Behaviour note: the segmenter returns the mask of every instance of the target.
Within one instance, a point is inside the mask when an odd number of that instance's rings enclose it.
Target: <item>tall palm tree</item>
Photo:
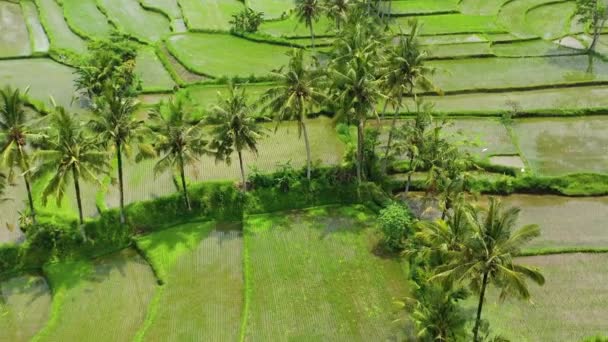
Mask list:
[[[349,10],[352,5],[351,0],[325,0],[324,5],[325,11],[326,9],[326,14],[329,19],[333,20],[336,27],[340,31],[342,24],[346,19]]]
[[[36,213],[31,188],[31,172],[30,159],[27,152],[27,148],[28,142],[40,139],[40,135],[35,133],[29,122],[25,109],[25,102],[23,97],[19,90],[8,87],[0,91],[0,139],[2,159],[2,165],[9,169],[9,181],[13,176],[13,172],[14,168],[19,168],[23,176],[27,193],[30,213],[33,222],[36,223]]]
[[[97,177],[107,172],[109,168],[108,155],[105,151],[100,150],[97,139],[88,135],[78,121],[62,107],[57,107],[51,116],[49,133],[42,143],[43,149],[36,154],[37,159],[40,163],[36,172],[42,175],[52,173],[52,176],[44,187],[42,195],[43,204],[46,205],[48,196],[53,194],[56,199],[57,205],[61,204],[68,183],[73,180],[79,215],[79,221],[82,226],[84,222],[80,184],[81,180],[94,182],[101,184]]]
[[[134,114],[138,107],[138,103],[133,97],[126,95],[112,85],[106,86],[101,96],[96,99],[96,104],[94,114],[89,123],[89,127],[97,136],[103,147],[112,147],[117,159],[117,167],[120,198],[120,222],[125,223],[124,200],[123,163],[123,154],[129,155],[131,143],[135,140],[141,141],[142,135],[143,121],[135,118]]]
[[[310,31],[311,39],[311,46],[314,51],[315,48],[315,36],[314,32],[313,23],[318,21],[323,11],[323,7],[319,0],[296,0],[296,5],[295,9],[297,18],[300,23],[304,23]]]
[[[243,150],[247,149],[257,155],[257,150],[258,141],[263,135],[263,129],[261,125],[257,123],[252,111],[252,106],[248,104],[245,89],[231,84],[227,98],[222,98],[219,105],[214,107],[214,115],[211,122],[217,124],[213,130],[213,139],[210,145],[211,149],[215,150],[216,160],[225,160],[229,165],[231,162],[231,155],[235,150],[238,156],[243,188],[246,192],[247,186],[244,164],[242,154]]]
[[[331,91],[334,97],[333,102],[337,104],[336,118],[357,123],[357,179],[361,183],[362,177],[364,150],[364,134],[367,117],[371,115],[377,116],[376,105],[379,99],[383,96],[379,88],[380,83],[376,75],[378,55],[378,49],[382,40],[378,34],[373,22],[367,21],[363,15],[355,18],[349,18],[347,25],[336,40],[333,52],[335,56],[331,63],[329,74],[332,82]]]
[[[370,114],[376,115],[375,107],[378,100],[381,96],[378,86],[378,82],[369,69],[369,60],[360,58],[356,58],[347,64],[346,70],[340,71],[336,70],[332,70],[332,77],[337,85],[336,102],[341,106],[338,110],[336,118],[356,123],[357,127],[357,179],[360,184],[363,177],[362,173],[364,160],[365,128],[367,119]]]
[[[417,88],[424,90],[434,89],[436,92],[440,93],[429,78],[434,72],[433,68],[424,64],[427,58],[427,52],[423,50],[418,41],[419,26],[417,20],[410,21],[411,30],[408,35],[399,35],[397,44],[391,46],[386,50],[386,54],[381,66],[381,73],[382,87],[388,97],[384,106],[385,110],[390,99],[393,102],[395,111],[389,132],[385,155],[383,162],[383,168],[385,169],[393,138],[398,114],[403,105],[403,100],[405,96],[413,97],[414,103],[417,103]]]
[[[310,144],[306,125],[307,115],[312,111],[315,106],[323,103],[327,98],[323,91],[321,83],[323,76],[319,71],[307,66],[305,62],[304,54],[302,50],[294,49],[288,53],[290,60],[286,70],[282,70],[272,73],[277,77],[278,81],[276,85],[265,93],[261,98],[261,102],[265,104],[264,110],[273,113],[277,125],[286,120],[296,120],[298,124],[298,131],[299,135],[304,137],[307,159],[307,177],[310,181],[311,175],[312,161]]]
[[[529,279],[540,285],[544,284],[545,279],[538,269],[514,263],[514,257],[518,255],[525,244],[541,234],[538,225],[527,225],[513,232],[520,210],[516,208],[505,209],[500,201],[491,197],[488,209],[484,210],[475,207],[469,211],[471,235],[464,241],[461,251],[455,252],[452,257],[452,262],[439,268],[439,273],[432,278],[443,278],[458,281],[468,280],[474,290],[479,291],[479,298],[475,323],[473,330],[474,342],[479,341],[479,330],[487,285],[491,283],[501,289],[501,298],[513,294],[523,299],[529,299],[531,295],[525,280]]]
[[[149,115],[150,123],[147,125],[153,134],[154,140],[151,146],[161,158],[156,164],[154,168],[155,174],[171,169],[177,169],[180,174],[183,194],[185,204],[188,210],[192,209],[187,187],[185,175],[185,166],[195,163],[201,155],[208,154],[207,143],[203,138],[203,130],[204,124],[202,118],[195,118],[188,105],[186,97],[180,95],[175,98],[171,98],[166,102],[163,101],[153,108]]]

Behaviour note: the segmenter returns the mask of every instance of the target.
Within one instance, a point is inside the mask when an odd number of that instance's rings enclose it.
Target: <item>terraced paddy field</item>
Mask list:
[[[545,119],[541,120],[533,119],[518,121],[514,127],[514,131],[519,143],[521,150],[534,170],[542,174],[553,175],[581,172],[608,173],[608,161],[605,157],[608,146],[608,136],[606,132],[608,121],[603,117],[588,117],[584,118],[558,119]]]
[[[2,315],[0,322],[1,331],[0,338],[6,341],[29,341],[44,325],[49,318],[51,303],[51,294],[46,280],[42,277],[34,275],[24,275],[0,282],[2,304],[0,304],[0,311]]]
[[[403,280],[403,266],[394,260],[381,258],[373,254],[375,237],[372,228],[372,214],[361,207],[321,207],[308,210],[247,217],[245,222],[246,284],[250,297],[247,303],[245,340],[255,341],[272,339],[284,341],[312,338],[316,340],[345,340],[394,339],[403,338],[404,330],[391,322],[398,318],[391,309],[392,302],[408,292]]]
[[[53,258],[46,264],[23,273],[0,275],[0,341],[331,341],[414,340],[415,328],[394,302],[411,294],[406,262],[378,253],[379,232],[376,228],[376,214],[366,207],[337,205],[274,213],[250,213],[221,222],[187,216],[172,224],[153,228],[134,226],[133,243],[95,258]],[[428,65],[436,69],[431,78],[444,94],[420,93],[437,117],[450,122],[444,133],[454,140],[467,139],[464,149],[496,170],[471,170],[473,178],[515,184],[528,175],[557,183],[567,175],[579,179],[574,197],[539,194],[515,194],[501,198],[508,204],[522,208],[518,224],[539,223],[543,234],[524,249],[526,256],[517,261],[541,267],[548,281],[543,288],[532,286],[532,304],[510,300],[500,304],[493,288],[483,310],[494,331],[516,341],[578,341],[590,336],[606,334],[606,269],[608,192],[591,192],[608,174],[608,61],[608,35],[601,34],[594,55],[585,50],[591,43],[590,31],[574,16],[575,0],[402,0],[381,2],[379,10],[385,21],[389,40],[408,31],[412,18],[421,23],[419,42],[429,55]],[[336,33],[334,19],[322,15],[312,24],[317,48],[313,51],[309,27],[297,20],[293,0],[0,0],[0,86],[29,87],[28,100],[37,109],[54,101],[84,119],[90,110],[74,99],[74,68],[92,40],[105,39],[116,29],[138,43],[136,69],[143,86],[138,117],[146,122],[150,106],[179,92],[188,92],[203,115],[207,115],[226,93],[229,79],[243,83],[249,102],[257,104],[262,94],[277,83],[273,71],[284,69],[292,48],[301,48],[324,64]],[[246,172],[271,172],[288,162],[297,169],[305,165],[305,148],[295,122],[265,123],[267,136],[260,142],[258,154],[244,153]],[[131,154],[124,164],[126,204],[154,200],[177,192],[180,179],[172,170],[154,175],[155,158],[136,163]],[[311,141],[313,162],[321,166],[342,165],[351,147],[325,105],[306,121]],[[0,200],[0,242],[18,242],[25,238],[18,225],[26,206],[23,178],[17,177]],[[115,169],[99,183],[82,183],[85,220],[93,222],[120,205]],[[215,180],[239,181],[240,175],[236,155],[230,166],[205,155],[185,170],[188,183]],[[38,212],[54,220],[74,219],[78,216],[73,184],[69,182],[64,200],[58,204],[52,196],[43,208],[41,197],[44,179],[37,179],[32,186]],[[399,115],[398,128],[413,115],[409,97],[398,111],[378,103],[379,122],[371,112],[368,126],[379,128],[385,141],[392,115]],[[264,14],[258,33],[242,36],[230,33],[232,16],[247,7]],[[390,177],[407,179],[403,172]]]
[[[527,257],[518,259],[520,263],[541,267],[548,282],[542,287],[531,287],[533,303],[528,303],[515,300],[509,300],[499,304],[496,292],[491,294],[487,302],[488,318],[496,332],[512,340],[523,341],[556,341],[560,340],[579,341],[586,337],[605,333],[606,326],[603,317],[607,316],[606,307],[606,276],[607,272],[606,265],[608,254],[567,254],[547,256]]]
[[[219,224],[212,222],[193,222],[143,237],[137,241],[137,245],[151,262],[157,274],[164,284],[156,290],[154,301],[149,311],[146,323],[137,335],[146,341],[193,341],[212,340],[237,341],[244,301],[242,248],[243,244],[239,225]]]

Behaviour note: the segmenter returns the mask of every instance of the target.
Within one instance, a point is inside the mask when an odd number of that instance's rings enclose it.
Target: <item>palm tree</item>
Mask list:
[[[284,71],[272,72],[278,80],[277,84],[266,92],[261,98],[261,102],[265,103],[264,110],[273,113],[277,125],[286,120],[296,120],[298,124],[298,131],[299,135],[304,137],[307,159],[307,177],[310,181],[311,175],[312,161],[310,144],[307,129],[306,122],[307,116],[316,105],[320,105],[326,100],[326,96],[323,91],[321,84],[323,76],[320,72],[307,67],[304,58],[304,54],[302,50],[294,49],[288,53],[290,60],[286,70]]]
[[[94,114],[89,123],[89,127],[97,136],[102,146],[107,148],[111,146],[116,156],[120,199],[120,222],[125,223],[124,200],[123,163],[123,153],[128,154],[131,143],[135,140],[142,140],[141,129],[143,126],[143,121],[134,118],[134,114],[138,107],[138,104],[134,98],[129,96],[125,96],[120,90],[110,86],[106,86],[100,97],[96,99],[96,104]]]
[[[155,174],[171,169],[177,169],[180,173],[183,194],[185,203],[188,210],[192,209],[190,199],[188,194],[185,173],[185,166],[192,164],[197,161],[200,156],[209,153],[206,147],[207,143],[203,138],[203,119],[194,117],[188,107],[187,99],[184,95],[180,95],[175,98],[171,98],[166,102],[162,101],[151,111],[149,116],[150,122],[148,126],[153,134],[154,140],[152,146],[155,152],[162,157],[156,164],[154,168]]]
[[[373,23],[363,17],[359,17],[361,21],[356,18],[349,18],[348,26],[343,29],[335,44],[334,51],[335,58],[332,60],[329,73],[332,81],[331,91],[337,106],[336,119],[357,123],[357,181],[362,182],[362,175],[364,151],[364,134],[367,117],[371,114],[377,116],[376,105],[379,99],[383,96],[379,88],[380,83],[376,76],[378,49],[381,40],[374,28]]]
[[[418,341],[457,341],[466,339],[466,330],[467,316],[465,310],[457,303],[466,299],[467,293],[463,288],[459,287],[444,286],[440,284],[433,283],[421,284],[416,291],[416,298],[411,300],[413,307],[411,319],[416,327]]]
[[[9,181],[12,177],[14,167],[21,169],[24,180],[27,193],[30,213],[33,222],[36,223],[36,213],[31,188],[31,170],[29,157],[27,151],[28,141],[36,140],[40,138],[39,134],[34,133],[25,111],[25,102],[22,95],[18,89],[14,90],[8,87],[0,91],[0,97],[2,101],[0,104],[0,139],[2,159],[2,165],[9,169]]]
[[[217,160],[225,160],[229,165],[231,162],[231,155],[235,150],[238,156],[243,188],[246,192],[247,186],[244,165],[242,154],[243,150],[247,149],[256,154],[258,151],[257,147],[258,141],[263,135],[263,129],[256,121],[252,114],[252,108],[247,102],[247,97],[245,92],[245,88],[240,88],[231,84],[229,88],[229,93],[227,98],[222,98],[219,105],[214,107],[214,116],[211,122],[218,124],[213,130],[214,137],[210,145],[215,152]]]
[[[53,173],[43,190],[42,196],[43,204],[46,205],[48,196],[53,194],[59,206],[65,193],[66,187],[70,180],[73,180],[79,215],[79,221],[82,226],[84,222],[80,184],[80,180],[95,182],[101,185],[96,175],[104,174],[109,170],[108,154],[100,149],[97,139],[89,136],[73,115],[69,114],[63,107],[57,107],[51,115],[49,134],[42,143],[43,149],[37,153],[36,158],[41,162],[36,172],[42,175]]]
[[[334,21],[336,28],[340,31],[343,22],[345,21],[348,14],[349,9],[352,5],[351,0],[325,0],[324,7],[325,8],[327,17]]]
[[[317,22],[323,11],[323,6],[319,2],[319,0],[296,0],[296,16],[299,22],[305,24],[308,29],[309,27],[311,38],[311,46],[314,51],[315,45],[315,38],[313,26],[313,22]]]
[[[516,208],[505,209],[500,201],[490,197],[489,208],[485,211],[475,207],[469,211],[471,236],[463,242],[462,250],[454,253],[452,257],[453,261],[446,265],[438,268],[439,273],[432,278],[444,278],[457,281],[468,280],[474,290],[479,291],[479,298],[475,324],[473,329],[474,341],[479,341],[479,330],[484,300],[487,287],[491,282],[502,290],[499,298],[503,299],[510,294],[514,294],[523,299],[528,300],[531,296],[525,279],[529,279],[540,285],[544,284],[545,279],[537,269],[515,263],[513,259],[520,253],[522,247],[531,240],[541,234],[538,225],[527,225],[513,232],[520,210]]]
[[[440,94],[440,92],[433,84],[428,76],[434,73],[434,69],[425,65],[425,61],[427,58],[427,52],[420,47],[418,39],[419,26],[417,20],[410,21],[411,30],[409,35],[400,35],[397,44],[387,49],[386,56],[381,65],[382,85],[386,95],[388,96],[384,108],[386,109],[389,100],[393,100],[395,112],[389,132],[385,155],[383,162],[383,169],[385,169],[393,138],[398,114],[403,105],[403,98],[406,96],[413,97],[415,103],[417,103],[416,87],[425,90],[433,89]]]

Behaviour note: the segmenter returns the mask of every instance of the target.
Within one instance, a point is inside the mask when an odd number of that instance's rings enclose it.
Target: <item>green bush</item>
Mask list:
[[[412,226],[414,220],[412,215],[408,208],[401,204],[397,203],[393,203],[381,210],[378,219],[379,228],[383,235],[383,242],[385,247],[392,252],[397,252],[403,249],[408,236],[411,232]]]

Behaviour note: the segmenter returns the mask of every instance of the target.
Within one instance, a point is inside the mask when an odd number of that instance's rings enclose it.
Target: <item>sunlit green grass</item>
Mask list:
[[[453,11],[458,11],[459,7],[459,0],[436,0],[432,1],[424,0],[410,0],[406,1],[392,1],[391,13],[395,15],[416,14],[422,14],[443,13]],[[388,12],[389,1],[384,1],[381,5],[384,10]]]
[[[259,28],[260,32],[274,36],[291,38],[289,37],[310,37],[310,30],[304,23],[300,23],[294,15],[292,15],[284,20],[264,22]],[[332,24],[326,17],[322,17],[317,21],[313,23],[313,32],[318,36],[333,35],[332,28]]]
[[[237,0],[178,0],[187,25],[190,30],[207,31],[229,31],[231,26],[229,22],[232,18],[232,15],[238,13],[244,8],[243,3]]]
[[[496,16],[469,15],[459,14],[430,15],[418,17],[421,25],[420,33],[426,35],[448,34],[457,33],[484,33],[507,32],[502,26],[496,23]],[[407,33],[411,18],[405,17],[395,18],[392,24],[394,28],[400,28]]]
[[[180,8],[176,0],[141,0],[142,6],[152,8],[159,10],[168,16],[173,19],[178,18],[182,18],[182,13]]]
[[[50,281],[53,292],[52,317],[45,328],[36,336],[35,341],[131,341],[144,320],[156,284],[152,270],[146,262],[132,250],[124,251],[92,261],[62,262],[45,266],[45,274]]]
[[[153,49],[149,47],[143,47],[138,52],[136,63],[136,72],[141,78],[143,90],[165,91],[172,90],[175,85],[175,83],[161,62]]]
[[[138,336],[143,341],[225,341],[236,340],[238,335],[243,301],[242,248],[242,239],[238,230],[217,230],[218,226],[212,222],[193,222],[142,237],[137,240],[138,247],[146,254],[164,285],[158,289],[154,303],[149,312],[146,324]]]
[[[285,13],[287,13],[294,8],[294,3],[289,1],[279,0],[246,0],[249,7],[258,12],[263,12],[266,19],[272,19],[279,18]]]
[[[394,322],[398,316],[393,300],[407,296],[406,277],[401,264],[395,260],[374,255],[378,239],[373,224],[374,215],[362,206],[347,207],[320,207],[301,211],[251,216],[246,219],[245,230],[247,304],[245,341],[279,341],[312,340],[351,341],[387,340],[403,338],[404,321]]]
[[[112,30],[112,27],[105,16],[99,9],[95,0],[62,0],[64,14],[68,23],[73,30],[87,36],[89,38],[94,38],[98,39],[107,37]]]
[[[138,39],[147,42],[155,42],[159,40],[164,36],[170,33],[170,23],[166,17],[153,11],[146,10],[139,4],[138,0],[99,0],[98,2],[113,23],[120,29]]]
[[[184,64],[190,69],[198,73],[217,77],[224,76],[236,76],[247,77],[251,75],[258,76],[268,76],[272,70],[277,69],[286,64],[288,60],[286,53],[290,48],[276,45],[257,43],[230,35],[198,33],[196,34],[185,34],[175,35],[169,38],[167,44],[170,51]]]

